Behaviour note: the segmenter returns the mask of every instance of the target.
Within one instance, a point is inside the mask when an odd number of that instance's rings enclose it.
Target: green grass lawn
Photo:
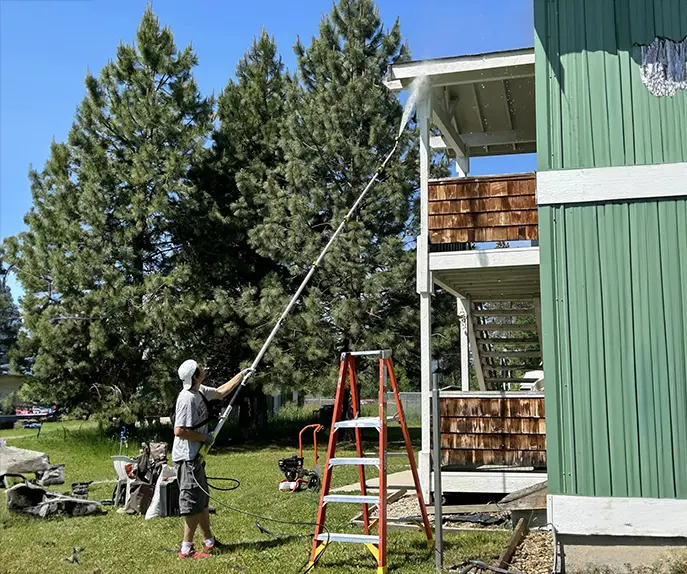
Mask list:
[[[277,536],[263,535],[256,527],[254,518],[238,514],[213,503],[218,509],[212,520],[214,535],[232,547],[227,553],[202,562],[180,561],[175,554],[165,550],[179,545],[182,529],[181,518],[160,518],[146,521],[140,516],[120,515],[110,509],[106,516],[51,519],[40,519],[10,513],[5,507],[4,498],[0,509],[0,573],[121,573],[150,574],[191,572],[224,573],[230,572],[296,574],[309,558],[311,538],[286,538],[309,533],[313,527],[260,522]],[[219,448],[208,458],[207,471],[209,476],[229,476],[241,480],[241,487],[236,491],[216,494],[221,501],[242,509],[280,519],[309,522],[315,519],[317,500],[311,492],[288,494],[278,492],[277,485],[281,477],[276,460],[296,453],[295,447],[282,440],[278,446],[266,444]],[[40,435],[10,440],[8,444],[49,453],[52,462],[66,464],[66,483],[54,490],[65,492],[72,482],[115,478],[110,456],[118,453],[118,444],[112,439],[106,439],[91,423],[45,424]],[[434,571],[434,554],[429,552],[422,533],[390,532],[388,540],[389,572],[417,573]],[[505,533],[484,533],[445,534],[445,563],[450,566],[469,558],[490,560],[496,557],[507,539]],[[331,543],[315,570],[325,574],[352,572],[374,572],[376,564],[370,553],[362,546]],[[330,531],[360,533],[360,529],[348,525],[348,521],[360,510],[356,506],[332,505],[328,512],[327,526]],[[355,482],[358,472],[353,468],[336,468],[334,476],[334,487]],[[91,498],[110,498],[113,485],[99,485],[91,488]],[[78,566],[65,561],[74,546],[84,547]],[[28,428],[0,432],[0,437],[36,434]],[[401,470],[405,467],[401,458],[390,458],[390,471]],[[306,467],[312,467],[311,449],[306,452]]]

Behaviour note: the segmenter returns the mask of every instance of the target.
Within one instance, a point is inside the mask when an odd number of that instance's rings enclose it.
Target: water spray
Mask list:
[[[378,169],[349,210],[317,258],[312,264],[306,276],[276,322],[272,330],[259,351],[246,375],[232,397],[229,403],[223,411],[217,424],[212,433],[213,439],[217,437],[233,409],[235,403],[243,387],[247,385],[250,378],[255,371],[285,320],[329,250],[354,214],[374,184],[385,169],[388,163],[397,150],[399,145],[401,136],[419,99],[424,96],[429,85],[426,75],[415,79],[411,85],[409,95],[404,108],[400,127],[392,148],[380,165]],[[201,458],[205,458],[210,446],[205,444],[201,450]]]

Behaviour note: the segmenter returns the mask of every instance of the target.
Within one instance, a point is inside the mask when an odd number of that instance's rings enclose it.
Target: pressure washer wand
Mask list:
[[[393,147],[346,215],[318,257],[313,263],[304,279],[275,324],[271,332],[251,365],[249,373],[244,379],[227,406],[222,413],[217,425],[212,433],[213,437],[217,436],[231,413],[242,388],[246,386],[252,374],[255,370],[273,341],[283,322],[299,298],[328,251],[344,228],[378,178],[383,172],[386,166],[398,147],[400,139],[400,134],[396,137]],[[203,447],[202,455],[206,454],[210,447]]]

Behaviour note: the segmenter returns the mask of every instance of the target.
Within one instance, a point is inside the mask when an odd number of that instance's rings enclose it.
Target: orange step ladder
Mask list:
[[[342,352],[326,460],[309,567],[314,567],[320,554],[330,542],[365,544],[378,562],[377,574],[385,574],[387,566],[387,426],[386,401],[387,382],[390,381],[412,474],[417,498],[420,506],[424,529],[431,549],[433,545],[432,531],[422,495],[415,458],[406,424],[396,378],[393,369],[390,350]],[[360,417],[355,357],[377,357],[379,361],[379,417]],[[364,529],[364,534],[330,533],[325,528],[327,506],[334,503],[362,504]],[[358,466],[360,485],[360,495],[329,494],[334,466]],[[356,449],[356,458],[336,458],[338,431],[343,429],[354,429]],[[377,429],[379,436],[379,456],[374,458],[364,457],[361,429]],[[365,468],[370,466],[379,468],[379,495],[367,495]],[[354,419],[341,420],[345,390],[348,383],[350,387]],[[378,505],[378,518],[370,522],[370,505]],[[370,533],[376,526],[377,534]]]

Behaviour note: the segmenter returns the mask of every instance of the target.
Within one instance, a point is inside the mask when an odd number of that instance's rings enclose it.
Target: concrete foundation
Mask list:
[[[644,567],[650,568],[652,572],[661,572],[670,561],[681,555],[687,556],[687,538],[659,538],[637,537],[593,536],[559,535],[558,539],[560,556],[562,564],[562,571],[568,574],[587,573],[594,569],[608,569],[615,573],[629,572],[630,568]]]

